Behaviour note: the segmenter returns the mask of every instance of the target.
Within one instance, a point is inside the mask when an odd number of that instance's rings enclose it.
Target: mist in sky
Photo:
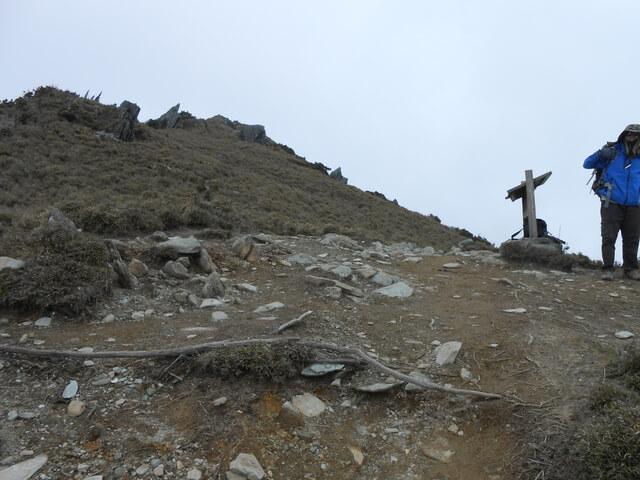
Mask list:
[[[0,98],[13,99],[38,86],[51,85],[81,94],[102,92],[101,101],[110,105],[129,100],[141,106],[140,121],[158,117],[176,103],[197,117],[208,118],[218,114],[246,124],[263,124],[270,139],[287,145],[309,161],[341,168],[350,185],[384,194],[410,210],[438,216],[446,225],[464,228],[498,245],[522,226],[521,204],[505,199],[507,190],[523,181],[528,168],[537,176],[552,170],[551,178],[536,190],[537,217],[545,219],[552,234],[566,240],[572,252],[600,259],[599,202],[586,184],[591,172],[582,169],[583,160],[609,140],[614,140],[628,123],[640,123],[640,97],[636,94],[639,69],[635,54],[640,1],[515,1],[277,1],[109,1],[0,1],[0,50],[3,62]]]

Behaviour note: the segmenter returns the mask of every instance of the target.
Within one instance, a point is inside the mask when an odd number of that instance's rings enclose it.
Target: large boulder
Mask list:
[[[134,130],[137,124],[137,117],[140,111],[140,107],[135,104],[125,100],[122,103],[119,108],[119,119],[114,129],[114,137],[120,140],[127,142],[135,140]]]
[[[266,146],[267,140],[265,127],[261,125],[242,125],[241,129],[240,134],[241,139],[253,143],[258,143]]]

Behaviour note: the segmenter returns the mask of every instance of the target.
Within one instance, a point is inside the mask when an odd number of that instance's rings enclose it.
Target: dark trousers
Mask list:
[[[605,268],[610,268],[614,266],[615,250],[615,245],[619,231],[621,232],[622,238],[623,268],[625,272],[638,269],[638,249],[640,237],[640,206],[626,206],[610,202],[606,208],[603,201],[600,209],[601,217],[602,257]]]

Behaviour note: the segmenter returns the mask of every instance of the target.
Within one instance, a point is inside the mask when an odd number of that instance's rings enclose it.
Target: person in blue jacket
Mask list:
[[[615,245],[619,231],[622,236],[623,271],[625,277],[635,280],[640,280],[640,274],[638,260],[638,249],[640,237],[640,124],[631,124],[626,127],[615,142],[609,142],[603,148],[589,156],[584,162],[584,168],[600,171],[593,188],[602,201],[600,206],[603,268],[602,280],[613,280],[615,251]]]

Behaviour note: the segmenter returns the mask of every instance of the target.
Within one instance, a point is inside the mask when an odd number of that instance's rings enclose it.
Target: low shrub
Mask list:
[[[87,234],[71,232],[62,228],[49,225],[46,221],[31,231],[17,226],[5,234],[0,245],[0,253],[25,260],[25,268],[18,270],[0,270],[0,305],[23,310],[33,310],[54,311],[66,314],[77,314],[83,312],[91,305],[108,294],[115,278],[112,270],[108,268],[109,255],[105,245]],[[20,223],[24,226],[29,226],[30,221]]]
[[[237,377],[244,374],[251,374],[263,379],[272,379],[278,381],[297,375],[301,366],[309,357],[308,352],[296,346],[282,343],[268,344],[255,343],[240,347],[229,346],[209,352],[197,357],[197,363],[201,368],[218,376],[227,377]]]

